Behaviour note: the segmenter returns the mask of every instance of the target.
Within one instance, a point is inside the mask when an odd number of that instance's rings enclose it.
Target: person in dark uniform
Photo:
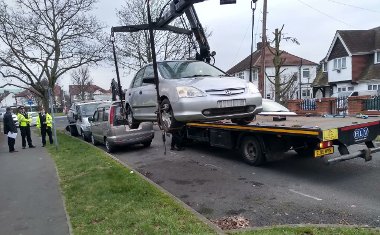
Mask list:
[[[35,147],[32,143],[30,127],[30,124],[32,120],[30,116],[30,115],[25,112],[24,106],[19,106],[17,117],[19,124],[22,140],[22,148],[25,149],[26,145],[26,139],[30,148],[35,148]]]
[[[5,112],[3,119],[4,131],[5,132],[3,133],[7,135],[10,131],[11,135],[13,133],[17,133],[17,128],[14,122],[12,117],[11,108],[9,107],[6,108],[6,114]],[[15,143],[15,138],[12,138],[8,136],[8,140],[9,152],[17,152],[14,147]]]
[[[50,144],[53,144],[52,131],[52,118],[50,114],[45,112],[44,108],[42,108],[37,118],[36,123],[37,128],[40,128],[42,140],[42,147],[45,147],[46,143],[46,134],[48,134]]]

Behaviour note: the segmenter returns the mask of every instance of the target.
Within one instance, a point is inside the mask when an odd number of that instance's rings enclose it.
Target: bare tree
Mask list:
[[[152,61],[152,54],[149,42],[149,33],[146,31],[141,31],[137,32],[119,35],[116,40],[121,40],[121,46],[117,48],[123,59],[121,61],[122,65],[129,69],[136,70],[145,64]],[[195,45],[191,37],[182,34],[178,34],[167,31],[160,31],[162,30],[154,32],[156,46],[157,60],[176,59],[182,59],[188,57],[194,57],[191,50]],[[118,13],[119,21],[124,25],[147,24],[147,15],[145,1],[137,0],[126,0],[124,5]],[[166,10],[164,3],[167,1],[161,0],[157,0],[152,3],[151,11],[152,11],[152,19],[157,19]],[[187,28],[188,24],[184,17],[179,17],[170,24],[178,27]],[[211,34],[206,32],[207,36]]]
[[[289,37],[285,37],[282,32],[284,24],[281,29],[275,29],[273,42],[270,42],[274,44],[274,50],[267,45],[270,52],[274,57],[273,62],[275,70],[274,76],[270,76],[266,75],[268,78],[269,82],[273,85],[274,89],[274,94],[276,102],[284,103],[289,97],[289,93],[294,86],[297,80],[297,76],[295,74],[288,76],[282,75],[286,69],[281,69],[285,62],[287,60],[281,56],[285,52],[280,49],[280,44],[282,40],[290,41],[294,43],[299,44],[296,38]]]
[[[89,14],[97,0],[16,0],[16,6],[12,8],[6,5],[4,1],[0,0],[0,38],[2,45],[0,52],[0,73],[6,79],[8,83],[22,88],[31,89],[42,99],[45,107],[47,106],[47,87],[53,90],[54,86],[58,79],[71,70],[78,68],[84,65],[91,64],[102,61],[106,45],[102,31],[103,27],[98,23],[95,17]],[[43,80],[47,80],[47,84],[44,84]]]
[[[91,91],[90,89],[93,82],[92,78],[90,76],[90,72],[88,66],[87,66],[76,69],[71,74],[71,76],[73,85],[76,85],[77,88],[79,93],[80,98],[83,102],[84,99],[85,101],[86,93],[91,93]]]

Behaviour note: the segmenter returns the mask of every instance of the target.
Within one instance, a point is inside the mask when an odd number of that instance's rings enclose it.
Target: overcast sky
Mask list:
[[[267,31],[268,38],[272,38],[272,33],[275,29],[285,25],[283,32],[288,36],[297,38],[301,45],[284,42],[280,47],[290,53],[317,63],[325,57],[336,31],[341,30],[369,29],[380,26],[380,0],[286,0],[268,0]],[[252,13],[251,0],[237,0],[237,4],[229,5],[219,5],[219,0],[209,0],[195,5],[200,20],[203,26],[208,28],[212,33],[209,43],[212,50],[216,51],[216,66],[226,71],[250,54]],[[99,0],[95,13],[99,19],[110,27],[119,25],[115,11],[120,8],[126,0]],[[91,74],[96,84],[104,88],[109,88],[111,79],[116,77],[113,67],[105,67],[98,70],[91,69]],[[256,4],[254,31],[255,35],[254,44],[256,49],[256,43],[261,40],[262,12],[263,0],[258,0]],[[123,88],[128,88],[131,76],[123,74],[122,79]],[[66,88],[71,80],[67,77],[59,82]]]

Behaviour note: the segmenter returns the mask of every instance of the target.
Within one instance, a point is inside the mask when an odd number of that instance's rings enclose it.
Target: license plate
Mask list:
[[[314,155],[314,157],[319,157],[330,154],[334,153],[334,147],[330,147],[323,149],[315,150]]]
[[[234,100],[225,100],[217,101],[218,108],[237,107],[240,106],[245,106],[246,102],[246,100],[244,99],[236,99]]]

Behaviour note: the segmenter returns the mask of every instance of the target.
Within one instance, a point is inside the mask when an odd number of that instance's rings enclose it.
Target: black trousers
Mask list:
[[[42,144],[45,145],[46,145],[46,134],[48,134],[49,139],[49,143],[52,144],[53,144],[52,132],[51,127],[41,125],[43,126],[41,126],[41,130]]]
[[[21,134],[22,140],[22,147],[26,147],[26,139],[30,148],[31,145],[32,147],[32,142],[31,135],[30,126],[26,126],[24,127],[20,127]]]
[[[12,138],[8,137],[8,142],[9,150],[10,152],[16,150],[14,148],[15,142],[15,138]]]

